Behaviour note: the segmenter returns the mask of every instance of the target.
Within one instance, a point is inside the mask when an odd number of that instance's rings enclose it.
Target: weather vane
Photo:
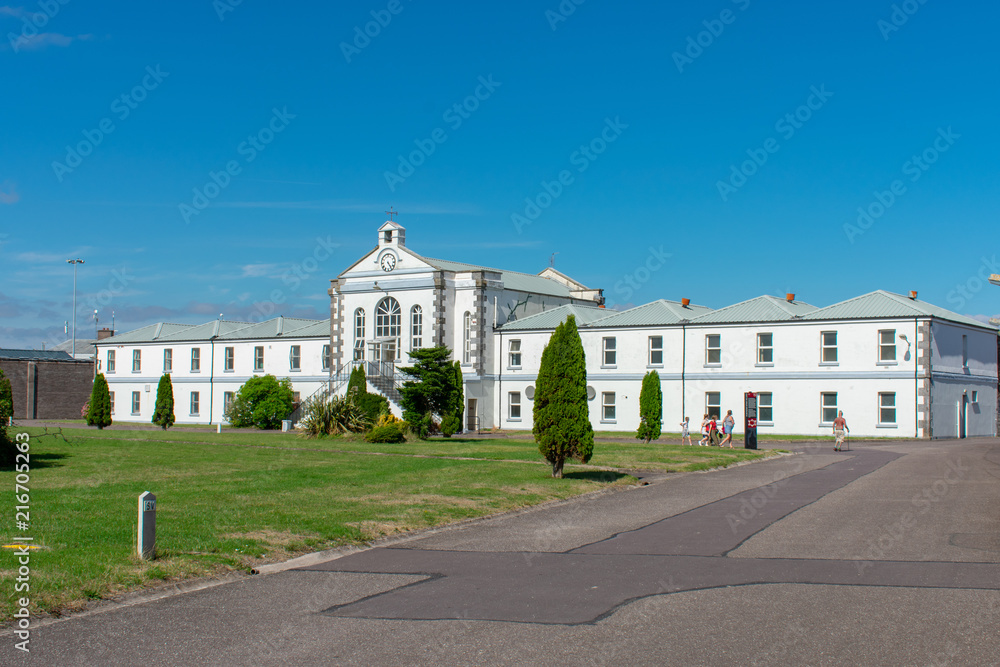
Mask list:
[[[389,211],[385,212],[389,217],[390,221],[392,221],[393,217],[393,216],[398,215],[398,212],[393,210],[393,207],[391,206]]]

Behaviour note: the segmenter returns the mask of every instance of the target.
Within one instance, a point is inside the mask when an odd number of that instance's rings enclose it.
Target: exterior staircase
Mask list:
[[[401,414],[401,390],[403,383],[412,378],[399,370],[393,362],[375,361],[352,361],[341,365],[336,371],[332,372],[327,382],[303,401],[288,417],[294,424],[301,420],[312,403],[324,401],[345,391],[351,375],[356,367],[363,366],[369,390],[384,395]]]

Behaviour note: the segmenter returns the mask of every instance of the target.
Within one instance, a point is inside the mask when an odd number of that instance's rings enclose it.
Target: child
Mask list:
[[[715,415],[712,415],[709,421],[708,425],[709,441],[710,445],[714,446],[718,444],[717,440],[719,439],[718,430],[717,419]]]
[[[709,421],[707,412],[703,417],[701,424],[701,433],[702,437],[698,444],[701,446],[708,446],[709,434],[708,427]]]
[[[683,446],[685,439],[687,440],[687,444],[693,446],[689,430],[689,417],[685,416],[683,421],[680,425],[682,426],[681,443]]]

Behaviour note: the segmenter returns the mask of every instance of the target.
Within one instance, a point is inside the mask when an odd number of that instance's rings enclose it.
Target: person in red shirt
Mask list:
[[[838,416],[833,423],[833,432],[835,436],[835,451],[841,451],[844,444],[845,436],[845,429],[849,434],[849,429],[847,426],[846,420],[843,416],[843,411],[839,411]]]

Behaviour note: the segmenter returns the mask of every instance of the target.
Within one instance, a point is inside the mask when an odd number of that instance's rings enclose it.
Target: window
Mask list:
[[[508,397],[508,420],[521,420],[521,397],[520,392],[509,392]]]
[[[969,369],[968,341],[968,336],[963,334],[962,339],[962,369]]]
[[[602,392],[602,421],[609,422],[615,421],[616,417],[616,396],[615,392]]]
[[[191,372],[200,372],[200,348],[191,348]]]
[[[717,418],[720,417],[721,411],[721,392],[706,392],[705,412],[711,417]]]
[[[521,341],[518,339],[509,340],[509,367],[514,368],[520,368],[522,364],[521,345]]]
[[[471,333],[472,329],[471,320],[471,315],[469,312],[465,312],[463,318],[463,363],[467,364],[471,363]]]
[[[834,364],[838,362],[837,341],[837,332],[821,332],[821,363]]]
[[[354,352],[354,360],[363,360],[365,352],[365,314],[364,309],[359,308],[355,311],[354,324],[355,333]]]
[[[331,346],[328,344],[323,346],[322,351],[322,370],[327,371],[331,369],[332,362],[331,355]]]
[[[190,416],[198,416],[199,412],[200,397],[199,392],[191,392],[190,397]]]
[[[141,350],[135,349],[137,350],[133,350],[132,361],[132,372],[140,372],[141,368]]]
[[[254,371],[264,371],[264,346],[256,346],[254,349]]]
[[[838,417],[837,398],[837,393],[821,393],[821,422],[824,424],[831,424]]]
[[[663,364],[663,336],[650,336],[648,340],[648,364],[659,366]]]
[[[418,305],[411,307],[411,350],[422,349],[422,308]]]
[[[616,366],[616,338],[612,337],[603,338],[603,366],[610,367]]]
[[[771,392],[762,392],[758,394],[758,422],[771,423],[773,422],[773,396]]]
[[[114,373],[115,371],[116,355],[115,350],[107,350],[107,361],[106,363],[107,373]]]
[[[708,334],[706,337],[706,365],[721,365],[721,334]]]
[[[398,302],[393,297],[386,297],[379,302],[376,308],[376,338],[381,339],[399,339],[401,332],[401,310]]]
[[[163,366],[163,372],[168,373],[172,372],[172,349],[164,349]]]
[[[226,347],[224,351],[224,372],[234,372],[234,347]]]
[[[384,242],[389,243],[387,242],[391,242],[392,238],[392,230],[385,230],[383,233]]]
[[[885,393],[879,393],[878,397],[879,403],[879,425],[896,425],[896,404],[894,391]]]
[[[978,391],[974,390],[971,393],[971,402],[974,404],[978,404]]]
[[[757,336],[757,364],[773,364],[773,333],[759,333]]]
[[[301,404],[301,396],[300,392],[296,391],[293,394],[293,409],[297,409]]]
[[[896,363],[896,330],[879,330],[879,357],[878,359],[880,363]]]
[[[139,391],[132,391],[132,402],[131,411],[132,415],[138,415],[140,412],[140,406],[141,408],[140,399],[141,396]]]
[[[228,414],[233,402],[235,393],[231,391],[223,392],[224,414]]]
[[[289,367],[291,371],[297,371],[301,370],[301,345],[290,345],[289,362],[290,366]]]
[[[115,414],[115,392],[109,392],[110,408],[110,414],[113,415]]]

